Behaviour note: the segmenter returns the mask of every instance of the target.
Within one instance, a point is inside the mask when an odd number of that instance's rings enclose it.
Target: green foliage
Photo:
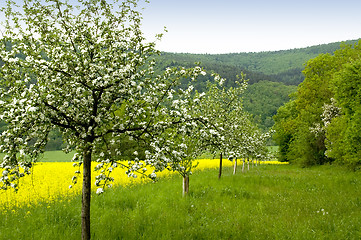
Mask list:
[[[329,147],[328,155],[335,158],[338,162],[346,164],[353,168],[358,167],[361,163],[360,157],[361,151],[361,108],[360,104],[361,98],[361,57],[358,60],[350,62],[349,64],[345,64],[343,68],[333,79],[333,89],[338,106],[342,109],[342,114],[335,117],[327,128],[328,147]],[[358,50],[361,51],[361,45]]]
[[[361,179],[360,173],[349,172],[339,167],[325,166],[302,169],[292,166],[266,166],[262,165],[244,174],[232,175],[232,168],[225,168],[222,180],[217,179],[217,170],[196,171],[193,176],[192,185],[189,195],[185,198],[180,197],[181,187],[180,176],[176,175],[172,177],[161,179],[156,183],[114,188],[92,199],[92,222],[97,222],[93,226],[92,239],[256,239],[359,239],[361,235],[361,199],[359,195]],[[42,204],[0,213],[0,239],[80,239],[79,223],[80,196],[67,199],[58,199],[50,204]]]
[[[303,167],[306,167],[314,165],[321,165],[331,161],[332,160],[325,156],[326,147],[324,142],[325,138],[324,134],[315,134],[311,132],[308,125],[303,122],[297,124],[296,133],[292,140],[289,144],[289,151],[287,155],[291,163],[297,164]]]
[[[339,163],[345,162],[346,158],[346,150],[347,144],[345,141],[345,136],[348,124],[348,122],[345,116],[340,116],[334,119],[333,119],[331,123],[327,125],[326,139],[326,143],[327,149],[325,153],[328,156],[334,159],[335,159],[336,162],[341,162]]]
[[[360,85],[360,56],[361,51],[360,43],[353,45],[343,45],[341,49],[335,51],[333,55],[329,54],[322,54],[308,62],[304,71],[305,79],[299,86],[295,98],[287,107],[293,106],[292,114],[285,114],[284,109],[280,109],[278,115],[275,119],[276,123],[275,128],[279,131],[276,136],[276,142],[280,145],[281,160],[290,160],[303,166],[307,166],[317,164],[322,164],[336,160],[338,163],[345,163],[349,165],[359,165],[359,135],[360,137],[358,118],[359,120]],[[293,127],[288,131],[290,123]]]
[[[288,155],[289,151],[289,146],[292,141],[295,134],[296,128],[295,124],[296,124],[295,120],[297,115],[297,113],[295,101],[289,101],[278,109],[277,113],[274,117],[275,124],[273,128],[275,131],[273,138],[276,143],[279,147],[278,156],[279,161],[285,162],[290,160]]]
[[[65,144],[63,144],[62,137],[62,135],[58,129],[53,129],[55,130],[50,131],[48,135],[48,141],[44,149],[46,151],[60,150],[64,148],[65,146]]]
[[[266,130],[270,128],[275,124],[272,118],[276,113],[278,108],[282,106],[286,102],[290,100],[289,95],[297,90],[295,86],[287,86],[282,83],[273,82],[267,81],[261,81],[259,82],[248,86],[243,95],[243,101],[244,107],[246,111],[253,115],[255,121],[262,129]]]
[[[360,79],[361,73],[361,56],[356,56],[356,61],[349,61],[350,63],[344,65],[343,69],[336,75],[333,81],[334,86],[332,88],[335,94],[337,101],[345,114],[353,114],[361,108],[360,104],[361,100],[361,77]],[[360,54],[361,50],[361,43],[360,45],[355,53]]]

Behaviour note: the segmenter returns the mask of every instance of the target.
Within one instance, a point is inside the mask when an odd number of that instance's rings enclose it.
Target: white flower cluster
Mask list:
[[[322,121],[325,127],[327,128],[332,119],[340,115],[341,113],[341,108],[337,107],[337,103],[335,99],[333,98],[331,98],[331,103],[329,104],[324,104],[323,108],[323,112],[321,115]]]

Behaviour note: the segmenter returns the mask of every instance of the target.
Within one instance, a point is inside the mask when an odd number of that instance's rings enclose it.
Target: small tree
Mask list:
[[[147,176],[154,178],[156,171],[161,171],[170,163],[159,157],[164,149],[158,146],[161,133],[180,122],[192,122],[191,116],[180,112],[171,105],[174,99],[181,100],[189,98],[191,91],[180,91],[178,86],[181,78],[196,78],[203,71],[198,67],[191,69],[167,69],[161,74],[155,75],[153,68],[156,63],[149,58],[155,54],[154,43],[145,43],[140,27],[141,15],[136,9],[137,0],[115,1],[111,4],[104,0],[77,0],[77,6],[70,5],[67,1],[57,0],[25,0],[21,10],[17,11],[12,1],[8,1],[7,7],[2,11],[7,18],[0,53],[0,57],[4,63],[0,72],[1,83],[0,94],[1,119],[8,124],[7,130],[0,135],[0,150],[6,154],[0,166],[5,169],[0,179],[1,189],[17,188],[17,181],[27,173],[43,151],[51,129],[58,128],[66,144],[65,151],[76,150],[73,160],[83,166],[82,212],[82,239],[90,239],[91,161],[98,161],[97,170],[106,167],[108,172],[117,166],[128,167],[128,176],[134,176],[134,172],[145,172],[144,165],[152,165],[156,170]],[[146,158],[143,163],[137,158],[125,165],[120,162],[123,150],[119,147],[124,138],[132,138],[143,142],[147,147]],[[103,186],[113,179],[103,170],[97,178],[97,193],[103,192]],[[178,120],[169,120],[168,116],[176,116]],[[13,46],[9,50],[9,42]]]
[[[223,84],[225,80],[216,75],[215,78],[216,83],[208,86],[209,90],[206,95],[205,100],[201,102],[201,115],[207,119],[206,126],[208,129],[212,129],[213,135],[209,135],[201,139],[206,147],[214,154],[220,151],[220,164],[219,179],[221,176],[222,159],[224,154],[230,158],[230,154],[232,159],[239,154],[239,146],[242,146],[241,140],[244,133],[250,125],[249,115],[243,111],[242,94],[246,88],[247,84],[242,73],[242,78],[236,82],[237,87],[225,88]]]
[[[269,158],[269,152],[267,148],[267,142],[271,136],[272,132],[273,134],[273,129],[268,132],[262,133],[259,129],[255,129],[255,130],[252,135],[250,135],[248,139],[247,146],[245,149],[245,153],[247,157],[248,161],[248,171],[249,169],[249,163],[250,159],[252,162],[252,166],[254,165],[254,161],[256,161],[256,167],[260,160],[264,160]]]
[[[201,139],[211,133],[209,130],[205,129],[205,124],[207,119],[200,115],[198,105],[203,100],[204,94],[200,94],[197,92],[192,94],[193,86],[191,85],[184,91],[180,89],[181,92],[185,92],[188,98],[178,99],[174,99],[171,104],[173,110],[162,120],[172,124],[167,129],[157,136],[157,141],[154,141],[153,146],[154,149],[162,149],[156,153],[159,159],[163,159],[163,168],[167,168],[168,170],[178,172],[183,178],[183,197],[189,192],[189,178],[192,173],[192,171],[198,164],[193,161],[200,155],[204,149]],[[205,71],[201,71],[201,75],[205,75]]]
[[[185,124],[182,128],[176,129],[171,134],[167,134],[167,138],[170,139],[167,143],[173,145],[173,151],[167,153],[169,160],[170,158],[169,170],[177,172],[182,176],[183,180],[183,188],[182,193],[185,197],[189,192],[189,183],[190,175],[192,175],[193,169],[199,164],[194,162],[195,158],[200,155],[201,151],[199,130],[201,128],[198,126],[193,126],[189,124]]]

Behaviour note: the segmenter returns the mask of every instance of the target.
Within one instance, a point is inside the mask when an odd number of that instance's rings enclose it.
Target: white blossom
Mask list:
[[[96,194],[98,194],[98,195],[104,192],[103,188],[99,188],[96,190]]]

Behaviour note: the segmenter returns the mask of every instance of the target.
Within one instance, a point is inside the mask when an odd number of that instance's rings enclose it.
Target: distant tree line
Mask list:
[[[287,85],[297,85],[302,82],[304,78],[302,74],[302,67],[289,69],[283,72],[279,72],[272,74],[268,74],[258,71],[254,70],[250,70],[240,65],[230,65],[219,62],[214,62],[211,61],[207,62],[201,62],[201,66],[208,71],[212,71],[221,74],[224,78],[229,79],[228,87],[235,87],[231,84],[237,80],[236,76],[243,72],[247,77],[249,84],[253,84],[265,80],[273,82],[281,82]],[[173,55],[166,56],[162,55],[160,59],[161,63],[159,71],[166,69],[167,67],[184,66],[190,67],[194,65],[194,62],[188,61],[178,61],[171,59],[167,59]],[[204,90],[206,87],[206,81],[213,81],[210,76],[204,76],[196,85],[197,90]]]

